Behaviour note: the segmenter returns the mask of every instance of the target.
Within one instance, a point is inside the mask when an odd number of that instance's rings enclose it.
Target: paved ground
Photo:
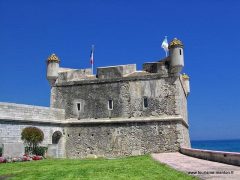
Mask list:
[[[198,177],[201,179],[216,180],[220,180],[224,179],[231,180],[240,180],[240,167],[238,166],[229,165],[221,163],[204,160],[184,155],[177,152],[173,152],[175,153],[166,153],[152,154],[153,159],[154,159],[170,166],[175,169],[179,170]]]

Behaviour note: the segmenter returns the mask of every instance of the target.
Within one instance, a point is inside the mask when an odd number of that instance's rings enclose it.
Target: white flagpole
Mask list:
[[[94,71],[93,63],[94,65],[94,45],[92,45],[92,56],[91,54],[92,58],[91,56],[92,60],[92,63],[91,61],[92,67],[92,74],[94,74],[93,69]]]
[[[93,62],[92,65],[92,74],[94,74],[93,69]]]
[[[168,56],[168,50],[165,49],[166,57]],[[167,36],[165,36],[166,41],[167,43]]]

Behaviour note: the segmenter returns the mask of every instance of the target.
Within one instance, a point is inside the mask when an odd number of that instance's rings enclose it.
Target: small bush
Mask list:
[[[34,154],[40,156],[45,156],[46,150],[47,152],[47,147],[40,146],[36,148]]]
[[[29,148],[28,150],[31,150],[32,152],[36,151],[36,149],[38,145],[38,144],[42,142],[44,138],[44,134],[43,134],[42,130],[38,129],[40,128],[34,127],[27,127],[24,129],[23,130],[21,134],[21,139],[26,143]]]
[[[26,146],[25,149],[25,154],[34,154],[38,156],[42,156],[45,157],[45,154],[48,148],[43,146],[37,146],[34,150],[30,147]]]

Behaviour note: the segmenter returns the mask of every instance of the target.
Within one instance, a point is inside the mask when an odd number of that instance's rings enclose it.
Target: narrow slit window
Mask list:
[[[179,51],[180,55],[182,55],[182,52],[180,48]]]
[[[108,100],[108,109],[111,110],[113,109],[113,100]]]
[[[145,97],[143,99],[143,104],[144,108],[147,108],[148,106],[148,99],[149,98]]]
[[[80,111],[81,109],[81,103],[77,103],[77,110]]]

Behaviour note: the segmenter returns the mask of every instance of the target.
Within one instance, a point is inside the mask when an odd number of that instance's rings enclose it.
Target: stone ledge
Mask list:
[[[157,79],[164,78],[168,78],[175,77],[175,78],[179,77],[179,75],[173,74],[163,75],[159,73],[152,73],[154,74],[150,74],[135,76],[123,77],[104,79],[99,79],[87,80],[75,81],[59,83],[53,86],[59,87],[57,86],[69,86],[85,84],[91,84],[108,83],[114,83],[126,81],[131,81],[144,80]]]
[[[4,117],[0,117],[0,123],[3,122],[7,122],[22,123],[32,123],[47,124],[58,124],[58,125],[63,123],[63,120],[56,120],[44,119],[38,120],[40,119],[28,119],[20,118],[14,117],[16,118]]]
[[[177,116],[169,116],[155,117],[147,118],[149,117],[135,118],[114,118],[108,119],[110,118],[92,119],[79,119],[81,120],[73,119],[68,119],[63,123],[71,125],[82,124],[100,124],[107,123],[105,124],[116,123],[127,123],[144,122],[158,122],[160,121],[165,122],[169,122],[178,121],[182,123],[182,124],[188,128],[189,125],[184,121],[182,116],[181,116],[175,115]]]
[[[87,124],[102,124],[121,123],[134,123],[141,122],[139,123],[152,122],[172,122],[176,121],[181,122],[184,126],[188,128],[190,126],[183,120],[182,116],[168,116],[164,117],[160,117],[146,118],[147,117],[139,118],[131,118],[127,119],[123,118],[99,119],[80,119],[82,120],[75,119],[59,120],[41,119],[43,120],[34,119],[14,118],[4,117],[6,118],[0,117],[0,122],[9,122],[26,123],[30,123],[35,122],[33,123],[48,124],[68,125]]]
[[[11,103],[5,102],[0,102],[0,106],[7,106],[25,108],[31,108],[38,109],[47,110],[60,111],[64,111],[63,109],[59,109],[47,107],[41,106],[30,105],[22,104]]]
[[[234,152],[215,151],[209,150],[195,149],[187,148],[180,147],[180,151],[182,154],[198,158],[212,161],[224,163],[233,165],[240,166],[240,153]]]

